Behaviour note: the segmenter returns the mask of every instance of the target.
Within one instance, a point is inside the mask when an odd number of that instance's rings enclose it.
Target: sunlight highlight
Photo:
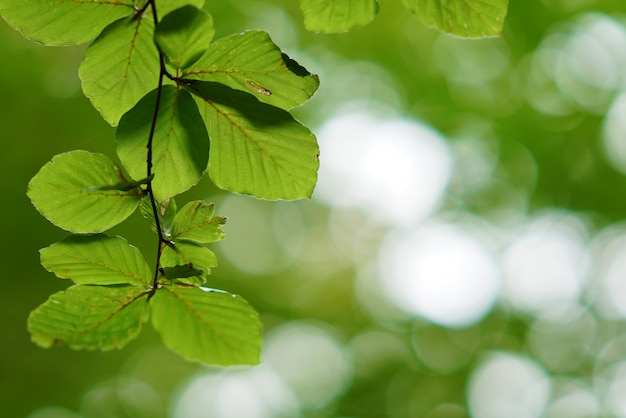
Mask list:
[[[588,418],[601,416],[600,404],[592,388],[585,387],[580,383],[578,387],[568,388],[564,393],[559,395],[556,400],[552,403],[546,416],[548,418],[559,418],[563,417],[572,418]]]
[[[391,300],[399,307],[412,314],[418,315],[441,325],[451,327],[464,327],[476,323],[487,314],[497,299],[499,291],[499,272],[494,259],[481,243],[453,225],[441,224],[432,224],[411,231],[391,233],[385,241],[378,255],[379,284]]]
[[[579,17],[568,31],[562,31],[561,27],[551,35],[545,38],[533,55],[527,92],[529,101],[538,110],[552,114],[566,114],[575,112],[579,108],[600,114],[605,112],[616,91],[623,87],[626,82],[626,29],[622,23],[609,16],[597,13],[587,13]]]
[[[626,270],[626,227],[622,225],[614,225],[600,232],[593,241],[595,269],[594,274],[595,307],[606,319],[621,319],[626,318],[626,282],[623,275]]]
[[[291,322],[271,331],[268,335],[263,357],[265,362],[276,371],[289,386],[304,408],[321,409],[333,400],[345,390],[350,384],[352,372],[351,363],[347,354],[338,340],[328,329],[304,322]]]
[[[216,373],[202,374],[192,379],[184,388],[174,406],[172,418],[273,418],[283,416],[296,418],[300,416],[298,403],[291,390],[273,370],[265,365],[241,370],[229,369]]]
[[[501,353],[495,353],[484,360],[472,374],[468,389],[469,407],[473,418],[541,418],[549,400],[550,392],[550,379],[544,370],[536,363],[526,358],[516,355]]]
[[[321,409],[331,402],[350,385],[352,373],[351,362],[343,347],[330,330],[313,324],[301,322],[289,322],[269,332],[265,342],[262,365],[252,368],[236,369],[232,368],[201,374],[191,379],[183,388],[175,404],[173,418],[273,418],[284,417],[297,418],[301,416],[301,409]]]
[[[605,117],[603,135],[603,142],[607,161],[616,169],[626,174],[626,116],[626,93],[623,93],[615,99]]]
[[[314,197],[334,207],[360,210],[376,221],[393,226],[403,226],[412,225],[424,219],[436,210],[451,175],[452,156],[443,138],[431,129],[414,121],[384,117],[369,111],[343,113],[331,119],[317,130],[323,162],[320,168],[318,183]]]
[[[504,254],[503,260],[505,277],[504,285],[504,298],[515,309],[531,313],[536,313],[551,308],[560,303],[566,304],[576,302],[585,288],[586,281],[587,253],[584,238],[584,227],[576,217],[566,214],[555,213],[544,215],[528,222],[516,235]]]

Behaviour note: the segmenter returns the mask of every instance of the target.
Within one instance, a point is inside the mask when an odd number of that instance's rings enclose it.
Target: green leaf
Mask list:
[[[304,24],[307,30],[316,32],[331,33],[345,32],[358,26],[369,24],[375,17],[380,9],[377,0],[300,0],[300,4],[304,19]]]
[[[190,202],[183,207],[174,218],[172,230],[172,239],[185,239],[203,243],[213,242],[224,239],[225,234],[221,228],[226,222],[226,218],[222,216],[214,216],[215,208],[214,204],[199,200]]]
[[[17,29],[25,36],[31,40],[50,45],[74,45],[86,42],[94,38],[108,25],[115,20],[135,13],[134,0],[9,0],[0,0],[0,13],[9,25]]]
[[[180,240],[171,245],[166,246],[163,250],[161,258],[161,265],[169,267],[169,266],[192,265],[193,267],[201,270],[200,274],[177,281],[181,283],[196,285],[200,285],[206,283],[209,274],[211,269],[217,266],[217,259],[214,253],[206,247],[190,241]]]
[[[30,313],[28,326],[33,342],[45,348],[66,343],[71,349],[110,350],[114,348],[121,348],[138,335],[149,314],[148,305],[142,297],[148,294],[143,286],[98,286],[74,285],[66,290],[55,293],[43,304]]]
[[[208,170],[210,176],[215,184],[223,189],[267,199],[297,199],[311,196],[317,179],[319,149],[314,135],[284,110],[259,102],[249,94],[237,91],[217,83],[201,82],[190,82],[187,86],[195,95],[203,118],[207,126],[211,140],[211,151]]]
[[[153,41],[154,24],[152,20],[147,18],[138,19],[133,17],[129,17],[117,21],[107,27],[102,33],[86,50],[84,59],[79,68],[79,76],[82,81],[82,88],[84,93],[107,122],[114,126],[118,124],[121,116],[133,107],[136,103],[156,86],[158,82],[160,63],[157,49]]]
[[[196,8],[201,9],[206,2],[203,0],[157,0],[158,13],[159,17],[164,16],[173,11],[187,5],[195,6]]]
[[[476,38],[499,36],[502,30],[508,7],[508,0],[403,0],[406,7],[426,24],[444,32],[461,37]]]
[[[183,77],[188,79],[217,82],[251,94],[261,101],[287,110],[302,104],[312,96],[319,86],[319,79],[317,75],[313,75],[281,51],[272,41],[267,33],[262,31],[250,31],[225,37],[211,44],[207,52],[194,64],[184,72]]]
[[[186,279],[196,277],[202,277],[203,273],[203,270],[194,267],[193,263],[187,263],[189,264],[170,266],[172,267],[164,267],[160,268],[160,272],[165,278],[169,280],[180,279]]]
[[[140,186],[149,184],[154,177],[154,174],[151,174],[151,176],[137,181],[128,181],[124,178],[118,183],[112,185],[100,186],[89,189],[87,190],[94,191],[108,190],[129,191],[137,189],[141,190]]]
[[[220,291],[194,287],[190,288],[175,286],[167,286],[158,290],[151,300],[152,320],[154,327],[160,334],[166,345],[186,358],[209,364],[227,365],[248,364],[258,364],[261,344],[261,324],[255,310],[241,297]]]
[[[185,191],[197,183],[206,167],[209,155],[209,141],[206,129],[196,105],[189,93],[172,86],[163,86],[156,126],[154,133],[152,162],[155,175],[152,186],[156,199],[161,201]],[[117,154],[130,175],[136,178],[145,175],[147,154],[146,147],[150,132],[157,94],[156,89],[145,97],[134,107],[121,118],[117,133]]]
[[[157,208],[159,219],[163,232],[166,237],[171,238],[172,234],[172,230],[173,220],[177,210],[175,201],[172,197],[157,204]],[[140,209],[142,216],[150,221],[153,231],[157,232],[156,224],[154,218],[152,206],[149,197],[146,197],[141,200]]]
[[[27,194],[38,211],[55,225],[72,232],[89,233],[102,232],[124,221],[138,206],[141,196],[135,189],[129,191],[113,190],[97,190],[102,186],[117,184],[121,181],[119,168],[104,154],[95,154],[84,151],[73,151],[55,156],[42,168],[29,183]]]
[[[116,284],[132,284],[146,288],[150,286],[152,274],[140,250],[130,244],[123,238],[118,236],[112,237],[101,234],[95,235],[73,235],[40,251],[42,265],[49,271],[54,273],[60,278],[68,278],[79,284],[111,285]]]
[[[212,16],[207,13],[192,6],[186,6],[166,15],[157,26],[154,35],[155,41],[159,48],[165,55],[172,66],[179,69],[185,68],[197,61],[200,56],[207,50],[212,39],[215,33]]]

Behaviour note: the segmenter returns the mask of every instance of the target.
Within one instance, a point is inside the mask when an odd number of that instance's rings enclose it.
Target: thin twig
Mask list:
[[[164,78],[167,73],[165,66],[164,57],[160,50],[159,52],[160,70],[157,89],[155,106],[147,144],[147,178],[151,179],[153,164],[153,142],[160,106]],[[160,262],[163,246],[170,242],[164,236],[162,230],[157,203],[154,194],[152,186],[152,180],[150,180],[147,185],[146,189],[151,205],[155,222],[156,229],[158,234],[158,244],[156,260],[155,273],[149,298],[156,292],[160,268]],[[149,0],[147,4],[150,4],[155,25],[155,28],[158,23],[158,17],[155,0]]]

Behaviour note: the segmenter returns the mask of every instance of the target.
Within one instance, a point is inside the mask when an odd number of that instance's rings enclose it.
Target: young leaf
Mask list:
[[[109,158],[102,154],[95,154],[84,151],[73,151],[55,156],[29,182],[27,194],[38,211],[55,225],[72,232],[91,233],[101,232],[114,226],[126,219],[137,207],[141,197],[136,188],[130,191],[112,190],[97,190],[102,186],[120,183],[119,170]]]
[[[187,67],[197,61],[200,56],[206,51],[215,33],[212,16],[207,13],[192,6],[185,6],[165,16],[157,26],[154,35],[155,41],[159,48],[165,55],[172,66],[178,69],[182,69]]]
[[[30,313],[28,320],[28,326],[33,342],[45,348],[66,343],[71,349],[110,350],[114,348],[121,348],[138,335],[149,314],[148,305],[142,296],[147,295],[144,286],[98,286],[74,285],[64,291],[55,293],[43,304]]]
[[[41,263],[47,270],[54,273],[60,278],[68,278],[79,284],[95,284],[99,285],[130,284],[138,286],[149,287],[152,277],[152,273],[139,249],[131,245],[123,238],[118,236],[112,237],[101,234],[95,235],[73,235],[40,251]]]
[[[332,33],[345,32],[358,26],[362,26],[370,23],[375,17],[380,9],[377,0],[300,0],[300,4],[304,19],[304,24],[307,30],[315,32]]]
[[[317,179],[319,149],[314,135],[284,110],[259,102],[249,94],[231,89],[218,83],[202,82],[191,82],[185,86],[195,94],[203,118],[207,126],[211,140],[211,151],[208,170],[210,177],[217,186],[223,189],[267,199],[297,199],[311,196]]]
[[[197,183],[206,167],[209,156],[209,141],[206,128],[195,103],[189,93],[172,86],[163,86],[156,126],[154,133],[152,161],[155,175],[152,186],[156,199],[161,201],[185,191]],[[123,116],[116,133],[118,156],[131,176],[140,177],[145,175],[146,157],[146,143],[150,134],[157,93],[156,89],[138,102],[136,106]]]
[[[508,6],[508,0],[403,0],[406,7],[426,24],[444,32],[461,37],[476,38],[499,36],[502,30]]]
[[[165,200],[160,202],[158,209],[158,214],[160,217],[164,234],[169,237],[173,236],[172,235],[173,221],[175,216],[177,212],[177,206],[174,198],[169,198]]]
[[[74,0],[65,1],[55,0],[0,0],[0,14],[7,21],[9,25],[17,29],[25,36],[34,41],[49,45],[74,45],[86,42],[96,37],[107,25],[116,20],[134,13],[134,0],[92,0],[88,1]]]
[[[166,246],[163,250],[161,258],[161,265],[166,266],[174,266],[187,265],[191,264],[195,268],[201,270],[196,276],[191,276],[177,282],[195,285],[201,285],[206,282],[211,268],[217,267],[217,259],[214,253],[210,250],[203,246],[190,241],[180,240],[171,245]]]
[[[118,124],[121,116],[129,110],[158,84],[159,62],[158,52],[152,38],[154,29],[154,25],[152,19],[129,17],[117,21],[108,26],[96,40],[85,50],[85,57],[79,68],[79,76],[82,81],[82,88],[84,93],[107,122],[114,126]]]
[[[249,31],[243,33],[229,36],[221,39],[211,44],[207,52],[195,63],[184,72],[183,77],[188,79],[217,82],[253,95],[260,101],[288,110],[302,104],[312,96],[319,86],[319,77],[310,73],[303,67],[283,53],[272,41],[267,33],[262,31]]]
[[[246,364],[255,364],[259,362],[261,339],[261,324],[255,310],[241,297],[220,291],[194,287],[165,286],[157,291],[150,301],[152,313],[152,322],[166,345],[186,358],[209,364],[227,365]]]
[[[190,240],[201,243],[206,243],[213,242],[224,239],[225,234],[222,230],[222,226],[226,223],[226,218],[221,216],[214,216],[216,206],[212,203],[208,203],[199,200],[190,202],[183,207],[174,218],[172,230],[172,239],[183,239]]]
[[[172,197],[158,203],[157,209],[160,222],[165,236],[171,238],[173,221],[175,215],[177,211],[176,202]],[[150,221],[152,229],[157,232],[156,224],[154,218],[153,211],[149,197],[142,198],[140,205],[140,211],[143,217]]]

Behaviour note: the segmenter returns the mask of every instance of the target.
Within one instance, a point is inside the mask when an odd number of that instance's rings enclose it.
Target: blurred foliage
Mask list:
[[[0,368],[0,416],[39,418],[60,417],[460,417],[513,416],[512,411],[526,411],[526,417],[626,417],[622,388],[626,381],[625,294],[626,251],[622,191],[626,186],[625,119],[622,93],[626,85],[626,4],[621,0],[535,0],[511,2],[502,38],[469,41],[446,36],[424,26],[398,2],[383,2],[378,17],[369,25],[344,34],[324,35],[305,32],[297,1],[214,1],[205,8],[215,17],[216,38],[247,29],[265,29],[289,55],[320,76],[321,89],[307,105],[296,110],[298,117],[320,135],[322,169],[319,194],[311,201],[273,203],[223,194],[206,181],[183,198],[215,201],[218,214],[228,216],[227,239],[216,248],[220,265],[211,272],[211,285],[241,294],[262,313],[266,336],[262,367],[221,371],[186,362],[163,349],[151,330],[120,352],[75,352],[62,347],[43,351],[30,342],[26,329],[27,314],[50,294],[67,286],[40,268],[37,250],[65,237],[37,213],[25,196],[26,183],[51,156],[73,148],[114,155],[113,132],[81,93],[77,70],[85,48],[44,48],[27,41],[4,24],[0,25],[0,82],[3,147],[0,168],[4,182],[2,263],[4,270],[0,312],[4,343]],[[429,185],[442,182],[430,208],[404,226],[395,223],[393,184],[382,182],[395,165],[351,165],[355,180],[368,179],[364,194],[352,196],[354,184],[335,177],[324,184],[322,175],[336,157],[331,139],[344,138],[346,132],[332,133],[334,118],[360,112],[374,114],[379,122],[401,120],[426,126],[441,150],[406,166],[421,187],[401,190],[400,196],[424,196]],[[440,271],[411,299],[414,288],[390,298],[382,288],[438,259]],[[119,232],[150,255],[149,224],[137,213]],[[474,316],[441,316],[457,306],[476,307]],[[363,146],[372,130],[353,130],[355,144]],[[445,250],[454,245],[467,249],[470,259]],[[459,270],[467,275],[467,283],[454,281]],[[349,157],[363,156],[359,147],[350,149]],[[447,180],[438,180],[438,166],[447,173]],[[406,127],[389,124],[378,133]],[[333,179],[343,192],[332,196]],[[399,266],[409,257],[415,265]]]

